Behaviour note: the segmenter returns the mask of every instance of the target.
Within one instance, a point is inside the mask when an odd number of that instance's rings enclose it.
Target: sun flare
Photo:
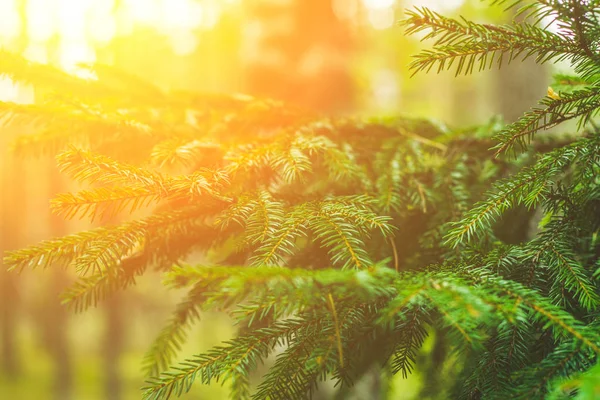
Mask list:
[[[128,35],[136,28],[151,27],[169,38],[176,55],[184,55],[193,52],[197,44],[196,30],[210,29],[218,20],[223,8],[234,5],[238,0],[221,1],[217,0],[126,0],[119,2],[112,0],[1,0],[0,5],[0,48],[19,51],[32,60],[53,63],[70,72],[80,74],[77,65],[96,61],[96,54],[99,48],[106,46],[116,37]]]
[[[149,28],[166,38],[175,56],[185,56],[193,53],[198,47],[202,39],[199,32],[212,30],[226,11],[247,5],[258,4],[257,0],[246,1],[238,0],[0,0],[0,48],[19,53],[29,60],[55,65],[64,70],[84,78],[93,78],[93,74],[78,66],[82,63],[92,63],[98,61],[99,52],[109,52],[115,40],[141,30]],[[356,22],[360,9],[364,10],[364,22],[377,30],[390,29],[399,18],[400,3],[396,0],[334,0],[331,7],[338,18]],[[0,84],[3,89],[0,93],[0,100],[27,101],[7,78],[0,78]],[[411,0],[404,6],[444,6],[448,8],[458,8],[465,0]]]

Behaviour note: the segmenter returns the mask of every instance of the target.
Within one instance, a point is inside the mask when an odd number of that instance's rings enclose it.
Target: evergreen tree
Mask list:
[[[435,40],[433,48],[415,56],[414,71],[455,69],[457,75],[534,55],[538,62],[570,61],[574,75],[560,75],[538,106],[507,127],[493,123],[476,129],[452,131],[425,121],[403,119],[382,121],[327,117],[272,101],[236,96],[204,96],[187,93],[166,93],[147,83],[100,65],[89,66],[99,79],[88,82],[4,52],[0,58],[0,73],[50,92],[45,103],[31,105],[1,104],[2,124],[29,123],[40,127],[37,134],[18,138],[14,150],[22,154],[57,152],[61,171],[92,188],[58,196],[51,205],[55,212],[68,218],[103,219],[130,212],[128,222],[61,237],[7,254],[5,261],[14,269],[68,265],[82,276],[64,295],[65,303],[80,311],[131,285],[151,268],[166,274],[166,285],[189,290],[147,354],[144,365],[150,377],[144,392],[145,399],[164,399],[184,393],[195,383],[229,382],[234,399],[292,399],[309,397],[321,382],[331,379],[345,391],[377,364],[389,374],[410,374],[426,337],[434,333],[437,343],[428,358],[454,367],[453,387],[439,387],[437,394],[452,398],[596,398],[600,373],[595,363],[600,349],[598,277],[600,269],[600,136],[593,119],[600,106],[599,1],[511,1],[526,18],[511,25],[497,26],[447,18],[423,7],[409,12],[405,23],[409,33],[425,32],[425,38]],[[188,328],[207,308],[229,312],[240,327],[237,338],[171,367]],[[250,385],[249,373],[273,354],[276,360],[256,388]],[[577,132],[563,136],[536,134],[569,120],[579,121]],[[187,265],[190,253],[201,251],[205,256],[202,265]],[[515,241],[514,223],[530,233]],[[539,27],[535,22],[553,20],[556,30]]]

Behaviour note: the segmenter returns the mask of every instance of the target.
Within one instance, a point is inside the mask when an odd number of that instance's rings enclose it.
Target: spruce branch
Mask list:
[[[61,215],[96,217],[158,203],[155,213],[114,226],[54,239],[7,255],[6,261],[12,269],[58,264],[73,267],[83,276],[64,294],[64,302],[80,311],[129,286],[152,267],[166,272],[165,285],[189,291],[144,358],[146,371],[152,376],[143,392],[146,399],[164,399],[187,392],[194,383],[229,382],[233,398],[298,399],[313,395],[321,382],[332,379],[340,389],[340,398],[375,365],[385,364],[392,373],[410,374],[428,334],[435,329],[436,344],[432,353],[437,365],[465,364],[460,372],[450,372],[458,396],[473,398],[542,398],[559,382],[569,395],[584,388],[566,379],[586,379],[600,351],[597,323],[600,207],[598,137],[593,121],[600,106],[598,49],[598,2],[494,0],[532,19],[551,18],[558,28],[552,32],[532,20],[499,26],[448,18],[422,7],[408,12],[408,33],[422,33],[434,42],[433,49],[418,56],[412,64],[413,71],[456,68],[458,74],[531,57],[540,62],[568,60],[576,72],[560,77],[540,106],[505,128],[496,121],[480,128],[452,131],[427,121],[325,117],[273,101],[241,96],[164,93],[151,84],[102,65],[87,66],[99,79],[88,82],[18,57],[0,58],[0,74],[46,89],[65,91],[33,105],[0,104],[0,125],[29,124],[38,131],[17,141],[17,150],[52,151],[69,145],[59,156],[59,167],[77,181],[101,186],[60,196],[52,204]],[[204,309],[228,312],[242,329],[235,339],[169,369],[192,324]],[[534,136],[537,131],[574,119],[591,126],[583,137]],[[275,362],[255,387],[251,373],[276,352]],[[527,148],[517,159],[491,159],[492,135],[499,142],[496,155]],[[205,265],[185,265],[193,250],[200,250]],[[443,248],[443,238],[456,249]],[[543,213],[540,222],[532,211]]]
[[[570,314],[559,307],[554,305],[547,299],[541,296],[531,289],[524,287],[516,282],[503,280],[496,278],[487,278],[485,283],[491,288],[495,290],[499,293],[504,293],[529,309],[534,314],[534,321],[543,323],[545,329],[552,327],[557,336],[576,340],[584,346],[597,354],[600,353],[600,337],[597,332],[588,328]]]
[[[397,325],[395,329],[400,336],[399,345],[395,350],[391,364],[393,374],[400,372],[405,379],[411,374],[416,362],[418,352],[421,348],[428,334],[424,322],[427,317],[427,312],[421,307],[417,306],[404,314],[401,320]]]
[[[479,24],[466,20],[461,22],[454,19],[444,17],[424,7],[408,11],[408,18],[403,22],[406,27],[407,34],[413,34],[429,29],[423,40],[432,38],[436,39],[433,50],[426,50],[417,55],[410,67],[415,73],[422,71],[429,71],[437,64],[438,72],[448,69],[457,61],[456,74],[471,74],[477,64],[480,71],[487,68],[491,68],[495,60],[500,67],[506,54],[509,63],[523,54],[523,60],[535,55],[537,62],[559,61],[567,59],[580,59],[584,53],[578,45],[567,36],[554,33],[527,23],[499,26],[484,24]]]
[[[255,366],[269,354],[276,345],[287,342],[288,338],[293,337],[298,331],[315,329],[320,321],[290,320],[274,323],[272,327],[256,330],[245,336],[234,339],[226,346],[215,349],[209,352],[190,359],[171,371],[163,372],[159,377],[151,378],[148,382],[149,386],[144,388],[144,400],[150,400],[169,399],[173,394],[180,396],[189,390],[198,376],[202,383],[207,384],[214,380],[231,378],[235,372],[242,374]]]
[[[11,269],[17,269],[41,267],[45,268],[55,264],[65,266],[75,264],[79,272],[85,274],[90,271],[102,275],[141,248],[151,248],[155,245],[157,251],[165,251],[159,257],[164,257],[175,250],[166,251],[165,245],[157,246],[161,241],[179,240],[182,244],[186,242],[184,238],[189,237],[198,244],[203,243],[194,236],[199,229],[203,235],[207,233],[204,221],[203,208],[193,207],[185,209],[165,211],[139,220],[135,220],[111,227],[101,227],[85,232],[45,241],[27,248],[8,253],[3,261]]]
[[[452,227],[446,236],[447,243],[454,247],[461,243],[470,241],[475,234],[484,232],[505,211],[519,204],[523,204],[530,208],[536,207],[549,193],[549,189],[553,184],[553,179],[567,167],[574,163],[588,146],[595,146],[593,140],[587,139],[581,139],[576,142],[561,148],[556,149],[544,155],[531,167],[525,169],[511,177],[500,181],[494,184],[495,191],[488,193],[486,200],[479,202],[469,210],[460,222],[452,224]]]
[[[70,176],[77,181],[81,183],[87,182],[92,184],[97,183],[105,185],[116,185],[139,184],[147,186],[164,186],[166,180],[163,176],[156,172],[131,165],[125,164],[108,157],[88,151],[70,147],[69,149],[61,153],[57,157],[57,161],[60,171]]]
[[[138,175],[139,183],[125,186],[103,187],[71,193],[59,194],[51,203],[52,212],[70,219],[75,217],[95,219],[99,216],[102,219],[114,216],[127,209],[132,213],[137,210],[165,200],[175,201],[173,200],[206,201],[208,209],[232,202],[230,198],[220,193],[229,182],[227,175],[219,171],[213,171],[206,169],[200,170],[190,175],[170,178],[165,178],[135,169],[138,174],[144,174],[143,178]],[[83,170],[82,167],[70,167],[71,171],[80,176],[87,174],[88,179],[114,180],[107,169],[105,164],[103,171],[97,171],[100,167],[96,165],[90,169]],[[121,173],[126,174],[125,169]]]
[[[600,104],[600,90],[596,87],[592,87],[563,94],[557,99],[546,97],[539,103],[546,108],[535,108],[527,113],[518,120],[504,129],[496,135],[495,139],[499,141],[496,147],[496,156],[514,149],[515,145],[519,145],[522,149],[530,142],[536,132],[550,128],[569,120],[579,118],[578,125],[582,126],[591,121],[592,117],[597,114]]]
[[[74,76],[54,67],[30,61],[21,56],[5,50],[0,50],[0,76],[7,77],[14,81],[60,92],[68,88],[69,92],[78,94],[83,97],[93,97],[112,94],[101,85],[93,81],[88,81]]]
[[[577,342],[570,342],[568,341],[561,344],[538,365],[535,369],[531,368],[527,368],[521,372],[520,380],[518,379],[519,384],[512,388],[512,392],[520,399],[544,398],[547,394],[549,383],[557,377],[564,376],[569,376],[578,371],[580,365],[590,366],[592,362],[593,356],[579,347]]]
[[[287,216],[279,229],[260,246],[250,260],[250,265],[254,266],[261,265],[285,265],[285,257],[293,255],[296,250],[296,240],[306,235],[307,223],[307,212],[310,212],[315,206],[311,203],[305,203],[289,211]]]
[[[200,319],[200,309],[209,289],[204,282],[197,282],[188,293],[184,301],[178,304],[173,316],[169,322],[162,330],[144,357],[144,370],[147,376],[157,376],[170,366],[181,347],[187,336],[186,331],[193,322]]]
[[[151,152],[150,157],[152,164],[160,167],[176,165],[181,165],[187,167],[191,166],[201,160],[203,156],[207,156],[212,153],[217,153],[222,156],[223,146],[219,143],[211,141],[207,139],[174,138],[174,139],[165,140],[158,143],[154,146]]]
[[[12,148],[17,154],[26,155],[55,154],[69,145],[87,146],[92,145],[97,146],[102,143],[127,140],[147,140],[156,135],[151,126],[115,112],[100,112],[79,104],[70,104],[56,100],[41,104],[16,105],[11,103],[0,103],[0,126],[33,126],[36,130],[31,134],[17,136],[12,144]]]
[[[80,278],[77,282],[70,287],[61,294],[62,303],[77,312],[81,312],[97,304],[115,292],[126,288],[135,284],[137,276],[142,275],[147,269],[148,263],[143,254],[136,254],[121,261],[120,265],[111,269],[108,273],[98,272],[90,276]]]

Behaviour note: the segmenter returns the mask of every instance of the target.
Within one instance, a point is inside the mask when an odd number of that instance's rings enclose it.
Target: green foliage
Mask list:
[[[599,107],[598,1],[539,1],[531,3],[517,1],[525,21],[502,27],[447,18],[425,8],[411,10],[405,23],[409,33],[426,32],[425,39],[434,39],[433,49],[417,55],[412,66],[415,72],[436,67],[465,73],[533,55],[538,62],[570,61],[575,73],[556,77],[558,93],[550,91],[540,105],[512,124],[452,132],[425,121],[405,119],[382,121],[323,116],[276,102],[241,96],[203,96],[186,93],[168,93],[104,66],[90,66],[99,78],[89,82],[8,54],[0,62],[0,73],[43,89],[48,96],[34,105],[1,104],[1,124],[32,124],[38,131],[15,141],[15,150],[24,155],[59,151],[59,169],[90,189],[59,195],[51,205],[56,214],[102,221],[129,213],[130,220],[51,240],[5,255],[10,268],[72,266],[82,277],[64,296],[64,301],[79,311],[130,285],[152,268],[166,274],[167,285],[189,291],[146,355],[144,365],[149,377],[145,399],[165,399],[185,393],[194,383],[228,382],[233,399],[296,399],[310,397],[322,382],[332,380],[343,394],[374,367],[407,377],[425,356],[440,364],[454,364],[452,398],[593,398],[598,386],[597,359],[600,348],[598,322],[600,262],[600,135],[593,121]],[[206,309],[228,312],[240,327],[238,336],[218,347],[174,365],[187,331]],[[579,130],[566,139],[552,135],[536,137],[537,132],[572,119],[580,120]],[[504,229],[527,217],[523,242],[511,241]],[[446,345],[426,356],[420,352],[426,337],[432,333]],[[263,362],[271,367],[256,386],[250,375]],[[544,18],[555,19],[556,32],[536,24]],[[503,157],[509,150],[516,158]]]

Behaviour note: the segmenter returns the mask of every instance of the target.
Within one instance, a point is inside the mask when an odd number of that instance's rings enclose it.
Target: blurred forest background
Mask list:
[[[398,24],[406,7],[426,6],[446,15],[460,15],[484,22],[500,22],[506,15],[478,0],[27,0],[0,0],[0,48],[19,53],[34,61],[52,64],[79,75],[78,62],[95,62],[112,65],[160,85],[163,89],[208,92],[243,93],[274,98],[332,114],[427,117],[457,128],[488,122],[493,115],[501,115],[510,122],[545,94],[552,71],[528,62],[456,79],[450,74],[419,76],[410,79],[407,66],[421,45],[416,38],[406,38]],[[0,399],[98,399],[123,400],[139,398],[144,379],[140,368],[143,354],[170,315],[180,295],[162,288],[159,275],[141,280],[134,289],[118,295],[94,310],[77,315],[61,306],[59,293],[74,280],[70,271],[58,269],[17,274],[0,270]],[[9,152],[10,141],[27,129],[0,129],[0,251],[10,250],[87,227],[81,221],[63,221],[49,214],[49,198],[73,187],[57,171],[52,157],[17,157]],[[235,328],[224,316],[206,315],[195,329],[183,354],[195,354],[231,337]],[[0,101],[33,102],[36,95],[31,88],[0,78]],[[421,374],[417,373],[407,380],[396,378],[397,398],[414,399],[421,387],[427,385],[427,377]],[[226,396],[227,387],[197,387],[185,398],[194,399],[220,399]]]

